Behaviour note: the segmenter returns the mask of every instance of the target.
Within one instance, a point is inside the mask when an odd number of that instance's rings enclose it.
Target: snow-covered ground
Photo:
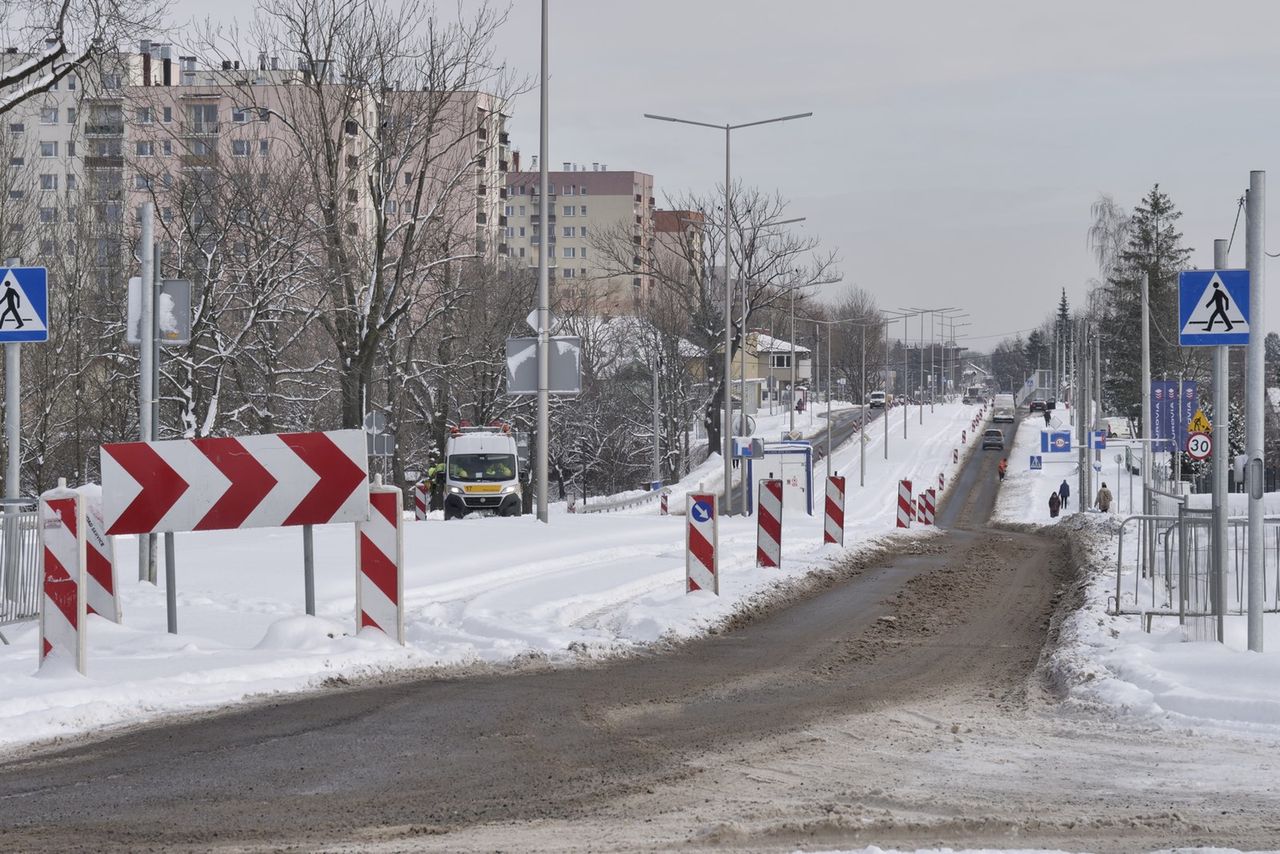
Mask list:
[[[187,711],[212,708],[260,695],[315,688],[326,681],[415,668],[458,667],[533,660],[571,663],[577,659],[626,652],[656,641],[685,638],[704,632],[770,589],[885,538],[929,536],[928,530],[894,531],[897,479],[936,480],[938,472],[953,476],[952,453],[977,408],[948,403],[925,413],[922,427],[911,409],[907,440],[902,439],[903,409],[889,411],[889,460],[884,459],[884,430],[878,421],[868,431],[866,485],[859,488],[857,439],[833,454],[835,466],[849,478],[846,548],[822,546],[822,517],[787,511],[783,536],[783,569],[755,568],[755,519],[721,520],[721,595],[684,593],[683,516],[659,517],[655,508],[624,514],[573,515],[558,505],[548,526],[529,518],[405,521],[406,647],[398,647],[374,631],[354,636],[354,533],[351,525],[315,528],[317,618],[303,615],[302,542],[298,528],[176,534],[179,635],[166,635],[165,589],[136,581],[136,538],[116,538],[124,624],[89,616],[87,677],[61,664],[36,672],[37,627],[33,622],[4,629],[13,645],[0,647],[0,746],[9,746]],[[713,486],[708,472],[696,472],[680,486],[694,489],[700,476]]]
[[[1116,591],[1116,559],[1121,522],[1128,515],[1129,477],[1126,472],[1116,484],[1107,479],[1117,500],[1110,515],[1091,512],[1080,514],[1073,495],[1070,513],[1050,521],[1047,506],[1048,495],[1065,476],[1075,490],[1075,464],[1051,464],[1046,453],[1043,472],[1028,470],[1028,455],[1038,452],[1042,421],[1028,418],[1020,426],[995,514],[998,521],[1044,525],[1055,523],[1069,529],[1082,579],[1082,606],[1064,620],[1059,648],[1054,651],[1050,665],[1073,703],[1175,726],[1197,726],[1280,735],[1280,614],[1265,614],[1264,635],[1269,651],[1260,654],[1247,652],[1245,617],[1229,615],[1225,622],[1226,644],[1188,640],[1193,635],[1174,617],[1153,617],[1150,634],[1144,628],[1142,616],[1112,616],[1106,613]],[[1168,608],[1164,593],[1136,576],[1136,527],[1129,525],[1125,541],[1125,571],[1120,579],[1124,609]],[[1237,516],[1246,513],[1245,495],[1231,495],[1230,513]],[[1280,512],[1280,494],[1267,495],[1267,512]],[[1135,476],[1134,512],[1141,512],[1141,484]],[[1190,496],[1190,505],[1208,507],[1209,495]],[[1114,445],[1102,454],[1114,471]],[[1268,579],[1268,593],[1274,593],[1275,579]]]

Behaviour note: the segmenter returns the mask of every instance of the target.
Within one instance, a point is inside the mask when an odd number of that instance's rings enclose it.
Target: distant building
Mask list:
[[[652,278],[646,272],[645,258],[655,243],[653,177],[644,172],[608,170],[604,164],[594,163],[588,168],[566,162],[561,170],[548,172],[549,266],[552,279],[552,299],[557,304],[582,305],[599,314],[632,314],[651,299]],[[513,171],[506,174],[508,196],[505,205],[507,253],[511,263],[537,267],[541,232],[539,208],[539,174],[535,160],[528,171]],[[597,244],[608,235],[614,248],[603,254]],[[624,245],[635,254],[629,257],[621,250]]]

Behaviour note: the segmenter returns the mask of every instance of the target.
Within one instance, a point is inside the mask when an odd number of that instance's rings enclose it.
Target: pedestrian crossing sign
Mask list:
[[[1182,272],[1179,276],[1179,342],[1181,346],[1243,346],[1249,343],[1249,272],[1245,270],[1204,270]]]
[[[44,342],[48,340],[47,319],[47,277],[45,267],[13,268],[0,268],[0,343]]]

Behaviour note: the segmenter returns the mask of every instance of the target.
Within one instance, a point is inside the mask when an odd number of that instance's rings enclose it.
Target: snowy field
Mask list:
[[[1117,498],[1110,515],[1091,512],[1080,514],[1073,495],[1071,513],[1049,520],[1047,496],[1065,476],[1075,490],[1075,465],[1045,463],[1044,472],[1028,471],[1028,455],[1039,452],[1040,419],[1027,419],[1020,425],[1007,477],[997,504],[997,520],[1010,523],[1059,524],[1071,530],[1076,558],[1083,567],[1083,606],[1064,621],[1060,645],[1050,662],[1073,702],[1110,713],[1132,715],[1171,726],[1193,726],[1280,735],[1280,614],[1267,614],[1263,623],[1267,652],[1259,654],[1247,652],[1245,617],[1229,615],[1225,624],[1226,643],[1192,641],[1176,617],[1155,617],[1149,634],[1140,616],[1110,616],[1105,611],[1116,590],[1116,556],[1121,521],[1128,515],[1128,473],[1116,483],[1104,476]],[[1131,524],[1125,542],[1126,570],[1120,581],[1124,608],[1167,607],[1162,593],[1135,574],[1137,531]],[[1247,513],[1244,495],[1231,495],[1230,511],[1233,516]],[[1267,495],[1267,513],[1280,513],[1280,494]],[[1190,496],[1190,506],[1209,506],[1209,495]],[[1141,512],[1141,486],[1135,476],[1134,510]],[[1114,445],[1102,453],[1114,472]],[[1268,579],[1268,591],[1275,591],[1276,579]]]
[[[952,453],[977,408],[950,403],[924,412],[923,428],[911,409],[908,440],[902,440],[902,409],[889,411],[889,460],[884,459],[883,426],[874,422],[866,446],[866,487],[858,487],[858,439],[836,451],[834,465],[849,478],[846,548],[822,546],[822,519],[791,510],[785,515],[782,570],[755,568],[755,520],[721,520],[721,595],[684,593],[683,516],[659,517],[655,508],[624,514],[572,515],[556,504],[550,526],[528,518],[405,522],[407,646],[401,649],[374,631],[354,636],[354,531],[350,524],[315,529],[317,618],[303,615],[302,533],[298,528],[176,534],[179,635],[166,634],[165,590],[136,581],[136,538],[116,538],[124,624],[88,617],[87,677],[59,663],[36,674],[37,627],[33,622],[4,629],[12,645],[0,647],[0,748],[184,712],[213,708],[259,696],[310,689],[338,680],[418,668],[447,668],[451,672],[529,660],[567,664],[635,650],[649,643],[697,636],[780,584],[891,537],[929,537],[929,531],[894,532],[897,479],[936,480],[938,472],[953,477]],[[715,456],[677,488],[686,492],[720,468]],[[825,473],[820,463],[815,474],[818,484]]]

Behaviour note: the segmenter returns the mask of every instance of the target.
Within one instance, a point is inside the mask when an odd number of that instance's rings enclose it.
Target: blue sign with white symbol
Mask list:
[[[1042,456],[1038,455],[1030,455],[1030,470],[1035,471],[1042,470],[1043,461],[1042,460]]]
[[[22,268],[4,268],[0,275],[0,343],[41,342],[48,340],[48,317],[47,276],[45,268],[39,267]]]
[[[1106,450],[1107,431],[1103,430],[1090,431],[1089,438],[1089,448],[1095,450]]]
[[[693,503],[690,511],[693,521],[701,523],[709,521],[712,516],[712,508],[710,503],[704,500],[700,500]]]
[[[1181,346],[1247,345],[1249,341],[1249,272],[1245,270],[1204,270],[1179,273],[1179,342]]]
[[[1071,434],[1069,430],[1061,431],[1041,431],[1041,453],[1054,453],[1069,452],[1071,449]]]

